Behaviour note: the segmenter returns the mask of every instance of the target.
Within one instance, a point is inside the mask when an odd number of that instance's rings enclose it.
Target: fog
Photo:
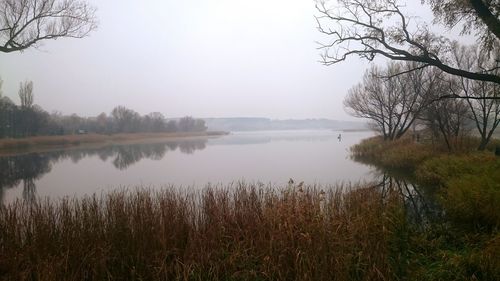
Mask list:
[[[16,101],[20,81],[33,80],[35,87],[35,102],[49,111],[57,110],[67,114],[75,113],[86,116],[110,111],[115,105],[123,105],[142,113],[158,111],[169,117],[192,115],[199,117],[227,117],[248,116],[278,118],[324,118],[354,120],[344,112],[342,101],[348,89],[358,82],[367,66],[366,62],[353,58],[342,64],[328,67],[321,65],[317,41],[325,40],[317,30],[315,2],[311,0],[197,0],[193,1],[151,0],[89,0],[98,8],[99,28],[87,38],[46,41],[37,49],[30,49],[21,53],[0,54],[0,76],[4,81],[4,94]]]

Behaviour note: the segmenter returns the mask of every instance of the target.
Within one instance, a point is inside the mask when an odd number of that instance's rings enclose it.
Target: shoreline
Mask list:
[[[220,131],[208,131],[204,132],[186,132],[164,133],[132,133],[107,135],[99,134],[67,135],[57,136],[38,136],[15,139],[10,138],[6,139],[0,139],[0,156],[18,155],[19,154],[50,151],[56,149],[62,149],[78,147],[82,147],[92,145],[134,144],[149,141],[173,140],[206,137],[217,137],[226,135],[230,132]]]
[[[472,276],[487,276],[483,280],[497,280],[500,275],[496,254],[500,248],[499,237],[498,187],[500,159],[488,153],[474,151],[473,147],[452,153],[432,143],[415,143],[410,138],[386,143],[379,137],[371,137],[354,146],[351,153],[377,160],[373,165],[384,169],[400,167],[429,182],[434,190],[415,189],[415,196],[425,198],[414,200],[408,185],[391,179],[383,187],[358,183],[349,187],[337,183],[335,189],[304,183],[263,186],[254,183],[186,190],[172,185],[157,191],[144,184],[131,189],[112,190],[82,197],[39,201],[22,200],[4,205],[0,215],[0,244],[4,247],[0,257],[8,279],[37,274],[43,277],[57,275],[61,278],[132,279],[138,276],[150,280],[162,280],[157,276],[165,276],[169,279],[181,279],[185,276],[206,280],[232,279],[242,272],[250,272],[248,276],[266,280],[269,276],[320,276],[312,280],[331,280],[343,275],[342,280],[351,280],[353,268],[365,279],[452,280],[468,280]],[[149,138],[148,141],[182,139],[171,135],[170,138]],[[208,137],[191,135],[184,139]],[[432,212],[438,216],[428,217]]]

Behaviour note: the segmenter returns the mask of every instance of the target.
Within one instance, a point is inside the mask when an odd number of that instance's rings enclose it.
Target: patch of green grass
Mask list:
[[[440,200],[446,211],[447,216],[456,223],[460,223],[471,226],[492,228],[500,226],[500,157],[496,157],[489,153],[483,153],[476,152],[472,153],[459,155],[443,155],[426,161],[417,168],[416,177],[421,183],[432,186],[439,186]]]
[[[414,233],[409,242],[411,255],[411,260],[408,266],[410,268],[408,280],[499,280],[500,276],[500,260],[498,256],[500,234],[498,233],[491,235],[471,235],[463,232],[461,229],[448,226],[436,226],[426,231]]]
[[[385,143],[381,138],[371,138],[352,148],[354,158],[385,169],[390,168],[403,169],[413,176],[415,182],[432,188],[437,195],[436,197],[444,211],[443,220],[435,222],[425,230],[411,229],[402,232],[408,235],[403,241],[402,255],[406,263],[405,270],[400,271],[399,278],[410,280],[500,280],[500,235],[499,231],[500,221],[500,157],[496,157],[492,152],[498,141],[493,139],[486,152],[476,152],[476,139],[463,140],[455,152],[451,153],[439,145],[414,143],[408,139]]]
[[[467,154],[452,155],[448,154],[437,155],[418,166],[415,172],[416,176],[420,182],[427,185],[440,186],[444,185],[448,181],[454,178],[460,177],[464,175],[482,175],[494,172],[498,167],[500,160],[491,153],[472,152]]]

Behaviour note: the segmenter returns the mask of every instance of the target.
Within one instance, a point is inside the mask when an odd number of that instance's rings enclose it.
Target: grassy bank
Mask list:
[[[402,269],[400,250],[407,236],[405,216],[396,193],[383,198],[375,188],[364,188],[348,192],[334,189],[322,190],[312,187],[291,186],[275,189],[241,185],[224,189],[209,189],[188,193],[172,189],[156,192],[144,190],[114,193],[98,197],[31,204],[21,201],[0,208],[0,280],[396,280]]]
[[[500,230],[500,157],[495,156],[492,151],[479,152],[474,150],[476,144],[472,141],[464,146],[457,152],[451,153],[444,149],[429,143],[415,143],[410,139],[405,139],[393,142],[385,142],[380,138],[370,138],[352,148],[354,159],[380,167],[406,171],[414,181],[433,190],[436,199],[444,209],[444,220],[436,223],[432,228],[420,235],[425,238],[419,248],[427,254],[416,257],[421,263],[425,273],[435,277],[442,276],[442,280],[461,280],[467,275],[472,280],[500,280]],[[498,141],[490,146],[491,151]],[[456,275],[458,271],[465,274]]]
[[[215,132],[187,132],[165,133],[144,133],[122,134],[105,135],[97,134],[68,135],[56,136],[39,136],[15,139],[8,138],[6,139],[0,139],[0,154],[9,152],[9,153],[21,151],[37,151],[49,148],[56,148],[89,144],[96,144],[100,143],[105,144],[131,143],[149,140],[170,139],[191,137],[214,136],[218,136],[228,134],[225,132],[213,131]]]
[[[382,137],[374,137],[363,140],[360,144],[354,145],[351,149],[351,153],[354,160],[368,164],[384,168],[398,170],[405,170],[414,174],[417,170],[425,161],[443,156],[466,156],[475,155],[480,157],[489,155],[488,157],[494,155],[495,146],[500,145],[500,139],[493,139],[489,144],[485,152],[481,152],[475,151],[480,141],[474,138],[463,139],[460,143],[455,145],[456,149],[451,153],[444,145],[433,143],[429,141],[416,142],[411,138],[403,138],[393,141],[384,141]]]

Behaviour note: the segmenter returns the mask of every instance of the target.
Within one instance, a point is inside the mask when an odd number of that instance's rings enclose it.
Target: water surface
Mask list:
[[[79,196],[122,188],[133,188],[138,186],[158,188],[168,185],[190,188],[204,187],[207,183],[225,185],[233,182],[242,181],[253,183],[284,185],[292,178],[296,182],[304,181],[309,184],[329,185],[344,182],[373,181],[375,172],[373,168],[351,160],[349,156],[349,148],[363,139],[372,136],[372,132],[297,131],[296,131],[244,132],[214,138],[197,138],[123,145],[112,145],[70,149],[47,152],[0,157],[0,201],[9,202],[17,198],[31,199],[38,197],[46,197],[57,198],[67,196]],[[340,133],[342,138],[338,139]]]

